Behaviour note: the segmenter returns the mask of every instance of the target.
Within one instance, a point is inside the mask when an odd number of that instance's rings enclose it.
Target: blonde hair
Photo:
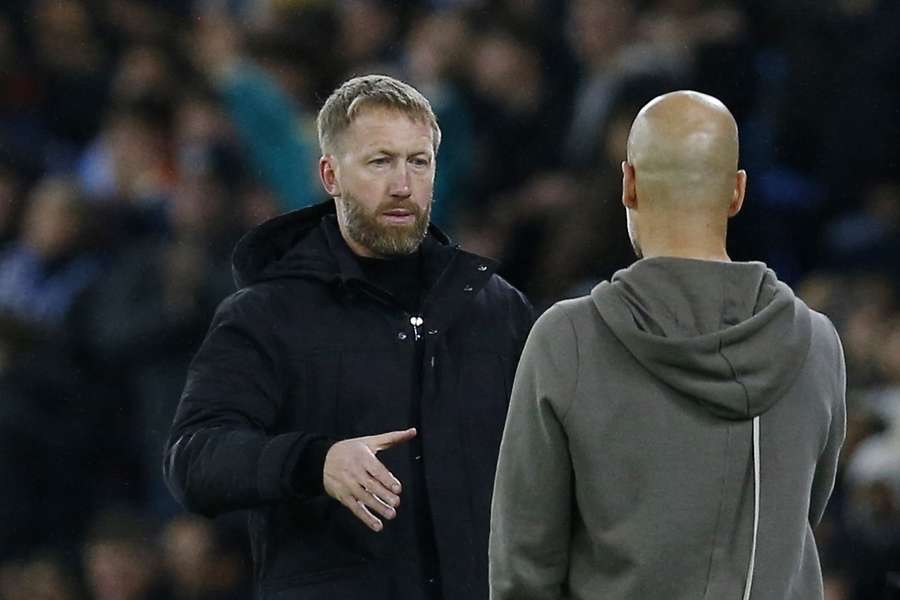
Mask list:
[[[317,128],[320,148],[323,154],[328,154],[334,150],[337,138],[347,129],[363,108],[370,107],[386,108],[398,111],[416,121],[424,122],[431,127],[433,134],[433,148],[436,155],[441,139],[441,132],[430,103],[418,90],[403,82],[385,75],[367,75],[347,80],[328,97],[317,116]]]

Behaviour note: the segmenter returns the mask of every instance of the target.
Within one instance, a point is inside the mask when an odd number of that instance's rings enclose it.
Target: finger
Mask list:
[[[352,496],[348,496],[346,500],[345,505],[357,518],[375,532],[379,532],[383,529],[383,525],[382,521],[373,515],[362,502]]]
[[[406,430],[389,432],[369,437],[367,440],[367,444],[374,452],[378,452],[396,445],[410,440],[417,435],[417,431],[414,427]]]
[[[386,488],[396,494],[400,494],[402,490],[402,484],[378,459],[373,457],[370,461],[367,462],[366,469],[369,475],[379,482]]]
[[[362,489],[357,499],[361,502],[368,508],[370,512],[389,520],[396,517],[396,510],[392,507],[385,503],[378,497]]]
[[[368,473],[363,480],[363,486],[367,492],[375,496],[383,502],[388,505],[395,508],[399,506],[400,498]]]

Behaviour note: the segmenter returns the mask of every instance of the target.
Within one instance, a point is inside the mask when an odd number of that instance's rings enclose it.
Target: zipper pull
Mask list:
[[[420,316],[411,316],[410,319],[410,324],[412,325],[414,334],[414,339],[417,341],[421,339],[421,336],[418,328],[422,326],[424,322],[423,318]]]

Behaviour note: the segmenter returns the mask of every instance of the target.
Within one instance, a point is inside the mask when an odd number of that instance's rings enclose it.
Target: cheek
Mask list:
[[[430,202],[433,192],[434,182],[434,178],[433,174],[423,175],[414,180],[414,190],[413,190],[416,202],[424,205]]]
[[[384,194],[384,183],[378,177],[367,176],[363,174],[356,175],[342,178],[341,182],[341,191],[345,196],[349,195],[366,205],[371,201],[377,204],[377,200]]]

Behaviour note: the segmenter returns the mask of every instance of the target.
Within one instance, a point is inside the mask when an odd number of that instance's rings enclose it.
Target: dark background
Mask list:
[[[568,2],[533,0],[305,0],[3,0],[0,23],[0,599],[220,599],[245,597],[249,568],[239,514],[213,523],[183,515],[160,481],[161,448],[191,358],[219,301],[232,290],[228,254],[238,235],[269,216],[325,199],[316,177],[315,113],[332,88],[351,75],[382,71],[413,83],[431,99],[443,129],[433,218],[466,248],[502,260],[504,275],[526,292],[538,308],[585,291],[633,260],[625,232],[619,169],[629,125],[640,106],[659,93],[687,87],[716,95],[732,109],[741,127],[742,165],[750,173],[746,208],[732,223],[728,247],[733,259],[766,261],[813,307],[828,314],[841,332],[848,363],[848,435],[834,496],[818,534],[829,600],[874,600],[900,596],[900,196],[900,3],[892,0],[583,0]]]

